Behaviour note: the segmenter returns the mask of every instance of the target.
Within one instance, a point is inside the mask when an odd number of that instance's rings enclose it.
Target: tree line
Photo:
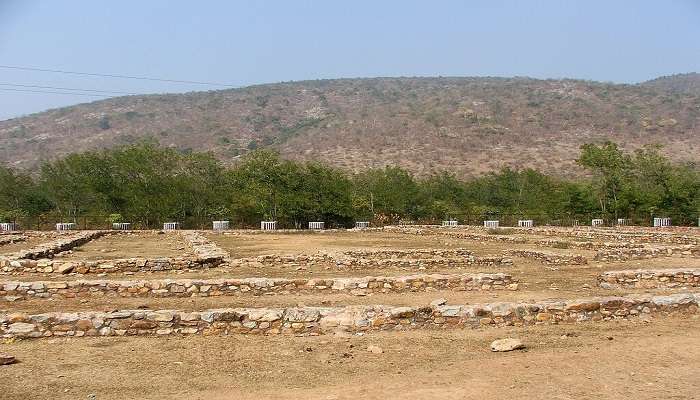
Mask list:
[[[208,153],[182,152],[147,142],[110,149],[77,153],[43,164],[39,170],[28,172],[0,166],[0,221],[63,220],[91,219],[91,223],[128,222],[144,227],[156,227],[166,221],[179,221],[193,226],[207,224],[213,219],[227,219],[237,226],[256,226],[260,220],[276,220],[282,227],[303,227],[309,221],[325,221],[328,226],[351,226],[357,219],[391,224],[406,221],[432,223],[447,219],[476,222],[484,218],[534,218],[542,223],[554,220],[600,218],[613,221],[617,218],[628,218],[640,224],[648,224],[652,216],[668,216],[677,224],[696,224],[700,208],[700,172],[696,165],[673,163],[661,154],[659,146],[649,146],[629,153],[611,142],[583,145],[577,162],[588,171],[588,177],[572,180],[547,175],[532,169],[517,170],[508,168],[464,181],[446,171],[420,178],[397,166],[351,173],[316,162],[287,161],[271,150],[255,150],[229,167]]]

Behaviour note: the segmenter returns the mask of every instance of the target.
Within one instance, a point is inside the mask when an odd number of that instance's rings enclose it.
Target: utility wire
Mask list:
[[[60,70],[41,68],[17,66],[0,65],[0,68],[7,69],[44,72],[67,74],[75,75],[92,76],[106,77],[110,78],[131,79],[153,81],[176,83],[204,85],[227,87],[233,87],[235,86],[220,83],[196,81],[167,79],[150,77],[108,74],[84,72]]]
[[[106,90],[90,89],[69,88],[65,87],[44,86],[36,85],[17,84],[5,83],[0,83],[0,86],[6,86],[26,88],[52,89],[57,90],[65,90],[83,92],[90,92],[101,93],[114,94],[133,95],[137,95],[140,93],[127,92]]]
[[[31,93],[55,94],[68,95],[88,96],[95,97],[102,97],[104,98],[115,97],[113,96],[97,94],[82,93],[70,92],[61,92],[41,90],[22,89],[4,88],[0,88],[0,91],[24,92]]]

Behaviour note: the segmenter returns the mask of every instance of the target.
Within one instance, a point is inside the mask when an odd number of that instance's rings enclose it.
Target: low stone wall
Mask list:
[[[552,236],[565,236],[579,238],[613,240],[634,243],[654,243],[687,244],[696,245],[700,244],[700,238],[697,234],[676,232],[656,231],[649,230],[652,228],[628,227],[623,229],[619,228],[610,228],[600,229],[579,227],[574,229],[543,227],[536,227],[534,228],[518,228],[518,230],[524,233]]]
[[[502,253],[505,255],[536,259],[548,265],[584,265],[588,263],[588,260],[583,255],[569,254],[561,254],[546,252],[531,250],[506,250]]]
[[[609,271],[601,274],[598,279],[600,286],[607,289],[632,288],[661,288],[700,287],[700,268],[678,268],[674,269],[644,270],[629,270]]]
[[[466,249],[461,248],[457,249],[388,249],[366,250],[359,250],[345,251],[341,253],[343,258],[365,258],[380,259],[403,258],[416,258],[416,256],[423,258],[427,257],[434,258],[444,258],[467,257],[473,255],[473,251]]]
[[[27,237],[23,235],[7,234],[2,234],[4,235],[0,235],[0,246],[8,244],[18,243],[19,242],[23,242],[27,240]]]
[[[505,243],[521,244],[528,243],[527,239],[519,237],[504,236],[496,235],[483,234],[473,233],[461,231],[449,231],[445,230],[436,232],[440,235],[469,240],[476,241],[500,242]]]
[[[340,268],[360,269],[371,268],[423,268],[427,269],[436,268],[459,268],[477,265],[494,266],[511,266],[513,262],[511,258],[499,256],[486,256],[482,257],[470,256],[465,257],[453,258],[402,259],[383,259],[361,258],[357,259],[351,258],[340,259],[336,260],[336,266]]]
[[[170,234],[181,234],[191,254],[180,257],[142,258],[127,258],[107,260],[85,261],[69,261],[47,257],[78,246],[105,234],[130,234],[130,232],[92,231],[86,231],[66,237],[24,252],[15,253],[12,257],[6,260],[0,260],[0,272],[9,273],[59,273],[63,274],[72,273],[86,274],[103,273],[148,272],[210,268],[218,266],[226,261],[228,254],[196,231],[186,231],[174,232]]]
[[[469,328],[571,323],[643,318],[672,313],[697,314],[700,293],[663,296],[639,296],[594,298],[564,301],[548,301],[533,303],[501,303],[462,305],[440,305],[416,307],[370,306],[263,308],[228,308],[193,312],[174,310],[129,310],[106,312],[49,313],[33,315],[19,314],[0,314],[0,338],[44,338],[58,336],[149,336],[181,334],[225,335],[230,334],[280,334],[313,335],[342,331],[352,332],[397,331],[424,329]]]
[[[593,242],[587,241],[583,242],[571,241],[565,241],[550,239],[543,240],[532,241],[531,243],[537,246],[557,248],[572,248],[586,250],[616,249],[620,248],[625,249],[637,248],[644,247],[644,245],[639,243],[611,242]]]
[[[2,272],[13,274],[38,273],[51,273],[66,274],[71,273],[86,274],[140,272],[150,272],[174,270],[184,270],[208,268],[217,266],[219,264],[201,261],[194,257],[184,257],[172,258],[133,258],[91,261],[68,261],[53,259],[32,260],[28,259],[16,260],[11,261],[1,268]]]
[[[601,250],[596,253],[594,260],[598,261],[609,262],[654,258],[663,257],[682,256],[695,257],[700,256],[700,247],[692,245],[686,245],[684,246],[650,247],[646,247],[626,249],[615,249]]]
[[[263,255],[255,257],[232,259],[227,262],[233,267],[251,267],[276,266],[301,267],[320,266],[330,268],[363,269],[370,268],[413,268],[464,267],[476,265],[505,266],[512,266],[512,260],[502,256],[489,256],[479,257],[471,255],[471,251],[464,249],[443,250],[439,249],[411,249],[407,250],[382,250],[350,251],[338,253],[326,253],[287,255]],[[427,256],[432,256],[432,258],[422,258]]]
[[[80,232],[68,235],[46,243],[41,244],[32,248],[8,254],[3,257],[7,260],[34,259],[51,258],[56,254],[84,244],[90,241],[109,233],[111,231],[80,231]]]
[[[131,281],[101,280],[10,282],[0,282],[0,299],[11,301],[39,298],[130,297],[209,297],[213,296],[246,295],[332,293],[342,293],[359,296],[375,293],[398,293],[443,290],[473,291],[484,290],[518,290],[517,281],[507,274],[497,273],[495,274],[427,274],[392,277],[326,278],[300,279],[271,278],[147,280]]]
[[[196,255],[199,262],[217,265],[222,263],[229,257],[228,253],[213,242],[209,240],[199,232],[195,231],[179,231],[190,250],[190,251]]]

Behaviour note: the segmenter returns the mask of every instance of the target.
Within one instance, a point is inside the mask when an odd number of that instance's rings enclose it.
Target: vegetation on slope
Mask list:
[[[700,93],[689,91],[673,91],[668,78],[640,85],[622,85],[576,80],[540,80],[525,78],[377,78],[309,81],[255,86],[239,89],[181,94],[122,97],[60,109],[0,122],[0,160],[16,167],[28,168],[68,153],[135,143],[147,138],[182,152],[209,151],[226,164],[232,164],[241,156],[262,148],[277,150],[283,158],[302,161],[317,160],[352,172],[397,165],[421,177],[448,170],[463,178],[510,167],[516,169],[533,168],[559,176],[577,176],[584,172],[573,160],[581,144],[614,140],[631,151],[653,143],[664,143],[664,153],[675,161],[700,161]],[[684,81],[700,81],[696,76],[688,76]]]

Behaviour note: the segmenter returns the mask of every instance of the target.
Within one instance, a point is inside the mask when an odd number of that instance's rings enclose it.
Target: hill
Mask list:
[[[672,160],[700,162],[700,92],[678,89],[698,81],[698,74],[688,74],[632,85],[615,84],[575,80],[539,80],[527,78],[388,78],[323,80],[261,85],[229,90],[120,97],[58,109],[0,122],[0,161],[17,167],[32,168],[44,159],[82,150],[113,146],[148,138],[182,150],[210,150],[223,160],[234,160],[251,149],[262,147],[276,148],[286,158],[320,160],[350,170],[397,164],[419,174],[447,169],[461,176],[475,175],[507,165],[518,167],[535,167],[549,173],[575,175],[580,173],[574,162],[582,143],[612,139],[631,149],[650,143],[661,143]]]
[[[689,73],[685,74],[679,74],[661,77],[645,82],[641,85],[651,88],[668,91],[674,93],[700,95],[700,73]]]

